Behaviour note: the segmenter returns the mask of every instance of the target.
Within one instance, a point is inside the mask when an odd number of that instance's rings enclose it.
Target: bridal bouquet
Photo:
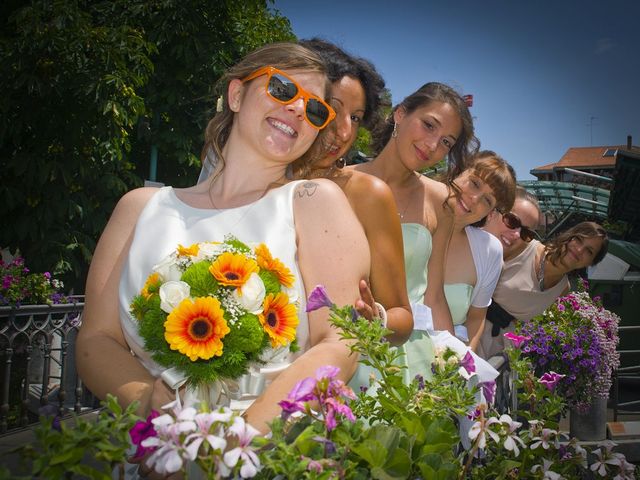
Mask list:
[[[139,332],[154,360],[166,368],[176,368],[192,386],[224,379],[234,379],[246,373],[252,363],[261,363],[268,350],[295,349],[295,336],[298,323],[297,300],[293,287],[295,278],[291,271],[279,260],[273,257],[266,245],[250,246],[228,235],[223,242],[204,242],[185,247],[181,245],[153,268],[140,293],[132,301],[131,312],[139,322]]]

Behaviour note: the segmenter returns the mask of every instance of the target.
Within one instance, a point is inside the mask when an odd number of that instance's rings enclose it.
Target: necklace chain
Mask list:
[[[546,252],[543,252],[541,258],[539,267],[539,271],[538,276],[537,274],[539,284],[539,288],[541,292],[544,291],[544,286],[545,266]]]

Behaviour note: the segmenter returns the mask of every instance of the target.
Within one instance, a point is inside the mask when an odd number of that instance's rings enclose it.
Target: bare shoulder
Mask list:
[[[130,191],[121,197],[116,206],[112,218],[132,218],[137,219],[137,218],[149,200],[159,189],[154,187],[142,187]]]
[[[305,180],[300,182],[294,189],[294,203],[314,203],[321,200],[325,201],[336,198],[344,200],[344,194],[341,188],[332,181],[327,179],[319,178],[320,179]]]
[[[446,184],[442,182],[435,180],[425,176],[421,177],[422,182],[425,187],[425,190],[430,201],[439,201],[443,202],[448,196],[448,188]]]

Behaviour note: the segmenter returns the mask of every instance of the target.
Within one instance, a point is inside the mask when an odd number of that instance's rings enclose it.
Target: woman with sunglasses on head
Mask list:
[[[180,244],[220,241],[229,233],[246,243],[265,243],[273,255],[291,269],[296,279],[294,288],[299,302],[296,338],[300,351],[263,391],[251,392],[259,396],[245,412],[246,420],[264,433],[268,422],[280,413],[279,403],[297,382],[321,365],[334,365],[340,368],[339,378],[347,382],[357,366],[357,356],[350,355],[348,344],[340,340],[338,331],[329,325],[327,308],[305,314],[305,298],[314,285],[323,284],[336,304],[352,304],[359,295],[357,283],[368,275],[370,261],[366,238],[342,191],[332,182],[323,180],[288,182],[285,176],[287,166],[305,152],[335,114],[325,100],[329,85],[322,60],[316,54],[297,44],[282,43],[265,46],[249,54],[227,72],[219,82],[224,98],[223,109],[208,123],[203,153],[214,152],[218,160],[213,176],[190,189],[142,188],[127,193],[119,202],[96,248],[87,283],[85,308],[77,345],[78,371],[88,387],[101,399],[111,392],[124,404],[140,401],[138,413],[145,415],[176,398],[175,393],[161,379],[162,368],[151,359],[128,312],[131,300],[141,290],[152,267]]]
[[[355,170],[373,175],[385,181],[393,193],[402,230],[408,296],[414,310],[414,330],[409,341],[402,347],[406,353],[405,362],[407,366],[406,376],[409,381],[419,374],[429,378],[433,356],[433,345],[426,330],[424,317],[429,315],[425,303],[431,308],[435,330],[447,329],[452,323],[443,290],[444,254],[451,230],[453,217],[445,206],[449,193],[446,185],[422,175],[420,171],[433,166],[447,157],[453,172],[462,172],[468,154],[477,150],[478,141],[475,137],[472,118],[462,97],[453,88],[433,81],[424,85],[397,105],[380,130],[374,134],[374,150],[380,153],[372,161],[353,166]]]
[[[348,54],[334,44],[324,40],[315,38],[298,42],[320,55],[325,61],[329,79],[332,83],[330,102],[336,112],[335,120],[321,133],[320,137],[306,154],[292,165],[294,178],[329,178],[342,189],[364,230],[370,247],[371,257],[370,290],[366,282],[360,282],[362,300],[356,301],[356,307],[360,314],[371,320],[374,316],[385,318],[391,333],[387,339],[394,344],[402,344],[412,332],[413,322],[404,279],[402,236],[394,199],[390,189],[383,181],[375,177],[346,167],[345,159],[356,139],[361,126],[371,130],[379,124],[379,114],[384,86],[384,81],[369,61]]]
[[[608,236],[601,226],[593,222],[582,222],[560,234],[554,239],[545,243],[536,240],[535,228],[539,225],[541,214],[535,197],[519,186],[516,193],[516,201],[511,212],[504,214],[492,212],[484,229],[497,236],[503,245],[505,263],[494,293],[493,302],[488,311],[484,331],[480,339],[479,354],[487,359],[502,352],[505,347],[503,334],[514,329],[513,320],[524,321],[542,313],[559,297],[568,293],[570,286],[568,274],[596,264],[604,258],[608,245]]]
[[[491,211],[509,211],[513,205],[515,194],[515,179],[513,168],[494,152],[486,150],[480,152],[471,159],[467,168],[458,176],[448,182],[451,192],[449,204],[455,215],[453,231],[449,242],[445,262],[444,289],[457,337],[468,343],[475,352],[483,331],[486,312],[502,269],[502,247],[495,237],[481,229]]]

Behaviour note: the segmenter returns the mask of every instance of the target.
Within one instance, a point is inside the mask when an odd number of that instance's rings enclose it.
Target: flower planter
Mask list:
[[[575,409],[570,409],[570,436],[582,441],[598,441],[606,439],[607,405],[607,398],[601,397],[596,397],[588,411],[584,413],[580,413]]]

